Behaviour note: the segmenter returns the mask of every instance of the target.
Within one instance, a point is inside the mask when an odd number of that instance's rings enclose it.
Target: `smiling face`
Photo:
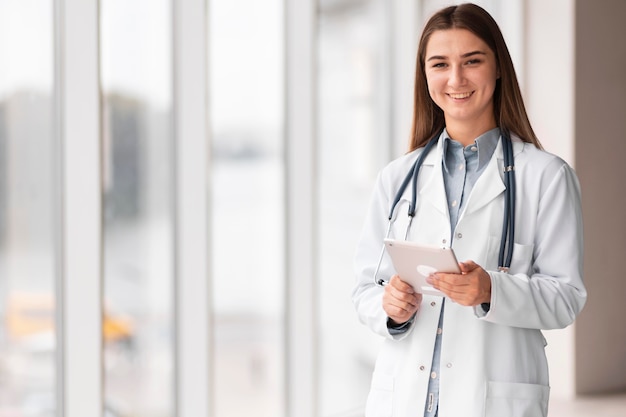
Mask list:
[[[493,99],[498,73],[494,53],[482,39],[465,29],[436,30],[431,35],[426,48],[424,67],[430,98],[443,110],[447,129],[451,137],[462,142],[474,139],[483,133],[497,126],[494,115]]]

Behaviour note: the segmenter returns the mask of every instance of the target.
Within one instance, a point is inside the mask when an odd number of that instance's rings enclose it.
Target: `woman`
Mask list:
[[[548,407],[549,383],[543,329],[563,328],[571,324],[584,305],[587,296],[582,279],[582,221],[579,186],[574,171],[561,159],[542,150],[527,117],[511,58],[496,22],[484,9],[470,3],[441,9],[427,22],[418,46],[412,135],[409,153],[386,166],[379,174],[356,255],[357,283],[352,296],[360,321],[385,338],[376,364],[366,408],[366,417],[398,416],[493,417],[546,416]],[[446,297],[421,295],[395,273],[388,256],[379,257],[383,238],[388,237],[453,248],[460,262],[461,274],[435,273],[428,281]],[[513,255],[508,269],[497,269],[504,212],[503,137],[511,137],[517,190]],[[431,137],[438,142],[425,156],[417,181],[417,209],[410,225],[407,210],[412,195],[409,186],[395,208],[389,232],[387,218],[398,188]],[[375,282],[375,276],[388,283],[382,287]]]

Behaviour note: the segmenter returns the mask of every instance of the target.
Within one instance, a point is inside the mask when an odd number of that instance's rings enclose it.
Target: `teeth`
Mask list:
[[[449,96],[454,99],[461,99],[469,97],[471,94],[471,92],[466,92],[468,93],[458,93],[456,94],[450,93]]]

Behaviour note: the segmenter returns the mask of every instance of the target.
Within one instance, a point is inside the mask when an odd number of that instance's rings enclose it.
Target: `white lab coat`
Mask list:
[[[454,230],[453,247],[459,261],[473,260],[488,271],[492,282],[491,307],[486,315],[481,306],[465,307],[448,300],[445,305],[441,357],[439,417],[541,417],[547,414],[549,391],[548,368],[544,350],[546,343],[540,329],[563,328],[571,324],[583,307],[587,297],[582,278],[582,220],[579,185],[575,173],[563,160],[513,137],[517,188],[514,254],[509,273],[496,272],[502,228],[504,190],[502,144],[498,145],[491,160],[476,183]],[[405,334],[391,336],[386,326],[387,318],[382,308],[383,288],[374,284],[373,277],[387,229],[389,209],[400,184],[421,150],[421,148],[390,163],[379,175],[355,258],[357,278],[353,299],[360,321],[385,339],[376,363],[366,407],[366,417],[422,417],[426,399],[437,326],[443,298],[425,295],[412,325]],[[451,234],[442,169],[442,140],[426,158],[419,175],[417,211],[408,240],[448,246]],[[390,238],[404,239],[408,219],[407,210],[411,193],[408,189],[396,208]],[[386,254],[380,268],[379,276],[387,279],[395,273]]]

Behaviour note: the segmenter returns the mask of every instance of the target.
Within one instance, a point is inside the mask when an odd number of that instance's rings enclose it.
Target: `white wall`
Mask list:
[[[626,57],[625,38],[626,2],[619,0],[605,0],[597,2],[576,0],[575,126],[576,164],[582,187],[585,228],[585,278],[589,296],[587,305],[576,324],[576,391],[580,394],[590,394],[626,391],[626,305],[623,300],[626,290],[623,261],[626,250],[626,227],[624,185],[623,159],[626,154],[626,77]]]
[[[559,156],[574,166],[575,145],[574,138],[574,55],[575,49],[574,0],[555,0],[548,2],[540,0],[530,0],[525,3],[524,18],[525,55],[522,81],[524,97],[530,119],[536,134],[546,150]],[[574,326],[568,328],[544,332],[548,343],[546,350],[550,368],[552,396],[558,398],[570,398],[574,396]]]

